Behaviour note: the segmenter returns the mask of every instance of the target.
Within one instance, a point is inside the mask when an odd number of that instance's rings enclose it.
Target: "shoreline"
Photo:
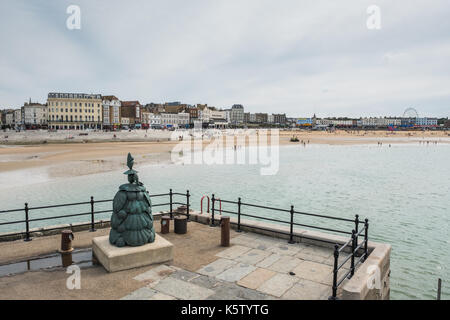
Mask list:
[[[132,153],[136,160],[141,165],[166,163],[171,164],[171,151],[180,143],[176,140],[166,141],[161,138],[154,142],[149,139],[142,141],[124,141],[118,140],[114,141],[94,140],[86,142],[80,141],[54,141],[44,144],[0,144],[0,175],[15,171],[32,169],[48,175],[50,179],[61,177],[68,177],[112,171],[123,167],[128,152]],[[280,131],[279,140],[279,146],[289,146],[336,145],[348,146],[357,145],[378,145],[382,142],[382,147],[401,144],[411,144],[426,146],[427,140],[432,145],[450,145],[450,137],[441,132],[438,136],[435,132],[417,132],[413,135],[409,132],[402,132],[398,135],[385,132],[367,132],[363,134],[353,134],[348,131],[338,131],[334,133],[302,131],[292,130],[290,131]],[[203,149],[216,139],[203,139]],[[296,136],[300,142],[290,142],[291,136]],[[249,146],[250,142],[246,141],[245,145]],[[223,147],[231,147],[227,145]]]

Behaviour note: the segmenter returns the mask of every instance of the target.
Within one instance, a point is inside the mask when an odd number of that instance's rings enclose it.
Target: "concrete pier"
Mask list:
[[[66,269],[61,267],[53,268],[51,272],[42,270],[11,275],[0,278],[0,299],[191,299],[328,299],[331,293],[333,262],[333,242],[344,243],[349,239],[322,233],[295,229],[295,244],[288,244],[287,238],[274,231],[284,231],[282,226],[252,221],[241,220],[243,232],[239,233],[232,229],[230,233],[231,247],[220,247],[220,227],[211,227],[207,225],[211,220],[209,215],[192,212],[186,235],[174,234],[172,225],[171,232],[163,236],[174,245],[173,260],[167,263],[108,273],[102,266],[98,265],[81,269],[81,290],[68,290],[66,286],[67,274]],[[366,261],[358,266],[353,277],[345,281],[339,286],[338,299],[389,299],[389,259],[391,249],[389,245],[369,242],[370,255]],[[34,238],[30,243],[20,240],[0,243],[0,265],[21,261],[47,253],[56,252],[58,245],[59,235],[48,235]],[[73,244],[76,250],[82,248],[90,248],[92,238],[108,234],[108,223],[104,223],[105,228],[95,232],[79,231]],[[344,273],[349,269],[350,260],[339,273]],[[155,223],[156,233],[160,232],[160,223]],[[263,226],[270,231],[263,231],[257,228]],[[342,259],[348,256],[349,252],[343,252]],[[220,222],[220,216],[216,215],[216,220]],[[161,215],[155,213],[155,220]]]

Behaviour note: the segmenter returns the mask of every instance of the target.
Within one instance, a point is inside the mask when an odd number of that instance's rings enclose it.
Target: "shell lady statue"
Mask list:
[[[123,174],[127,174],[129,183],[121,185],[113,200],[113,213],[111,219],[111,229],[109,237],[110,243],[118,247],[122,247],[126,245],[131,246],[140,246],[145,244],[154,242],[155,238],[155,232],[153,226],[153,218],[151,208],[151,202],[150,197],[144,186],[138,179],[137,171],[133,170],[134,159],[129,152],[126,165],[130,168]]]

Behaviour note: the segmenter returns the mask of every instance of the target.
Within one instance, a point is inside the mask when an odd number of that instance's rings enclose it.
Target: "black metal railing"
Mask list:
[[[238,201],[231,201],[222,199],[218,199],[212,193],[211,218],[211,225],[215,226],[215,221],[216,201],[223,203],[233,204],[237,205],[237,212],[228,210],[220,209],[221,213],[233,214],[237,215],[237,222],[229,222],[237,226],[237,232],[241,232],[241,227],[246,225],[241,224],[241,217],[247,217],[252,218],[289,225],[289,232],[278,231],[258,226],[246,226],[256,229],[287,235],[289,239],[287,243],[294,244],[294,226],[304,227],[324,231],[332,232],[349,236],[351,238],[345,243],[340,245],[330,240],[313,238],[303,235],[298,235],[296,237],[331,243],[334,244],[334,251],[332,295],[328,298],[331,300],[337,299],[337,291],[339,286],[345,279],[349,279],[353,276],[357,266],[365,260],[368,256],[368,232],[369,222],[366,218],[364,222],[359,220],[359,215],[355,215],[355,219],[351,219],[332,216],[308,213],[296,211],[292,204],[289,209],[278,208],[246,203],[245,204],[239,196]],[[347,230],[342,230],[321,226],[295,222],[295,216],[307,216],[316,218],[334,220],[353,224],[354,229],[350,232]],[[242,207],[249,207],[280,212],[288,213],[288,220],[282,220],[261,216],[254,215],[242,212]],[[339,271],[343,269],[345,265],[350,259],[350,269],[339,279]],[[341,263],[339,260],[340,253],[347,249],[351,252]],[[358,239],[364,232],[364,240],[359,243]],[[364,224],[363,228],[359,230],[360,224]]]
[[[104,213],[111,213],[113,209],[107,210],[95,210],[95,205],[102,203],[112,202],[114,199],[100,200],[94,200],[94,196],[90,196],[90,201],[64,204],[35,207],[30,207],[28,203],[24,203],[24,208],[18,209],[0,211],[0,215],[8,213],[15,213],[24,212],[24,219],[4,222],[0,222],[0,226],[7,225],[24,224],[26,228],[22,231],[14,233],[8,233],[0,236],[0,239],[7,237],[24,236],[24,241],[32,241],[31,235],[32,233],[30,224],[38,221],[62,219],[71,217],[86,216],[90,216],[90,222],[77,225],[78,226],[90,226],[90,231],[95,231],[95,216]],[[149,195],[153,198],[168,196],[169,198],[169,202],[165,203],[152,204],[152,207],[156,207],[169,206],[169,213],[171,218],[173,218],[173,205],[186,205],[186,212],[185,214],[189,221],[189,212],[190,206],[189,202],[190,194],[188,189],[186,193],[180,193],[174,192],[170,189],[169,193]],[[82,206],[83,205],[90,205],[90,211],[86,212],[71,214],[33,218],[31,216],[30,211],[78,206]],[[186,203],[177,201],[173,201],[174,196],[182,196],[186,197]],[[46,231],[61,229],[63,227],[56,227],[54,228],[45,228]]]
[[[369,225],[368,218],[361,222],[356,214],[355,219],[351,219],[296,211],[293,205],[286,209],[246,203],[239,197],[237,201],[218,199],[212,193],[211,218],[211,226],[216,226],[216,202],[237,205],[237,211],[223,210],[220,205],[220,213],[232,214],[237,215],[237,222],[231,221],[230,223],[236,226],[237,232],[242,232],[241,227],[247,227],[284,235],[288,237],[288,243],[295,243],[294,238],[307,239],[334,244],[334,252],[332,294],[329,299],[337,299],[337,291],[339,286],[344,280],[353,276],[358,264],[363,262],[368,256],[368,229]],[[90,216],[90,222],[76,225],[80,226],[90,226],[90,231],[95,231],[95,215],[112,212],[112,210],[103,210],[95,211],[95,204],[110,202],[114,199],[100,200],[94,200],[94,197],[90,197],[90,201],[37,207],[30,207],[26,202],[24,208],[0,211],[0,214],[23,212],[25,219],[0,223],[0,226],[25,223],[25,230],[15,233],[8,233],[0,236],[0,240],[5,237],[24,236],[24,241],[32,241],[31,234],[35,231],[31,231],[30,223],[39,221],[81,216]],[[152,204],[152,207],[168,206],[171,220],[174,217],[173,205],[186,205],[186,212],[175,212],[186,216],[189,221],[190,215],[190,194],[188,189],[185,194],[174,192],[170,188],[169,193],[149,195],[153,198],[169,196],[168,202],[164,203]],[[90,212],[35,218],[30,217],[30,211],[73,206],[90,205]],[[338,244],[334,240],[308,237],[307,235],[294,233],[294,226],[303,227],[345,235],[351,237],[346,243]],[[333,228],[296,222],[295,217],[302,216],[339,221],[353,224],[352,232]],[[260,226],[242,224],[241,217],[246,217],[289,225],[289,231],[285,231],[267,228]],[[288,219],[282,220],[260,215],[250,214],[242,210],[247,207],[285,213]],[[340,271],[350,259],[350,268],[342,277],[338,277]],[[350,251],[350,255],[340,262],[339,257],[344,250]],[[177,196],[185,196],[186,203],[173,200]],[[45,228],[46,231],[61,229],[65,227]],[[359,238],[364,232],[364,240],[359,242]],[[364,224],[363,228],[359,230],[360,224]]]

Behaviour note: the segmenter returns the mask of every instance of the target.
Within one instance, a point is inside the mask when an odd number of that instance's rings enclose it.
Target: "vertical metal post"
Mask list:
[[[337,284],[338,268],[339,248],[338,244],[335,244],[334,251],[334,258],[333,277],[332,292],[332,296],[329,297],[329,300],[337,300]]]
[[[241,214],[241,199],[239,196],[238,201],[238,219],[237,232],[241,232],[240,226]]]
[[[25,203],[25,212],[26,230],[26,239],[25,237],[24,241],[31,241],[29,227],[29,212],[28,203]]]
[[[173,200],[172,202],[173,194],[172,190],[171,188],[169,193],[170,199],[170,218],[172,221],[173,217]]]
[[[288,243],[291,244],[295,243],[294,242],[293,237],[293,228],[294,212],[294,207],[295,206],[291,205],[290,214],[291,218],[290,216],[290,238]]]
[[[364,260],[366,260],[368,256],[368,235],[369,221],[366,217],[365,222],[365,226],[364,245]]]
[[[437,296],[437,300],[441,300],[441,285],[442,281],[440,277],[438,280],[438,287]]]
[[[355,225],[356,241],[356,246],[358,246],[358,240],[359,224],[359,216],[357,213],[355,216]]]
[[[190,205],[189,201],[190,195],[189,190],[187,190],[186,195],[186,199],[187,203],[186,201],[187,217],[187,221],[189,221],[190,215]]]
[[[212,199],[211,216],[211,224],[212,222],[211,226],[214,226],[215,222],[214,218],[215,208],[215,198],[214,194],[212,194],[212,198],[210,199]]]
[[[352,249],[351,262],[350,273],[349,278],[350,278],[354,275],[355,263],[355,254],[356,244],[355,246],[356,235],[355,230],[352,230]]]
[[[91,203],[91,227],[90,232],[92,232],[96,231],[95,228],[94,210],[94,198],[95,197],[91,196],[90,205]]]

